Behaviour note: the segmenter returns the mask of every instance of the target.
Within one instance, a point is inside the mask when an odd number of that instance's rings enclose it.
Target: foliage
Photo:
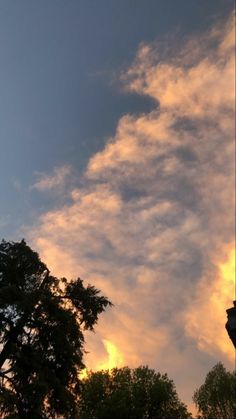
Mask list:
[[[236,372],[232,373],[226,370],[222,363],[217,363],[210,371],[207,375],[204,383],[194,394],[193,399],[198,409],[200,414],[197,418],[201,419],[234,419],[236,416]]]
[[[177,395],[174,384],[166,375],[162,375],[147,367],[140,367],[133,370],[127,367],[119,369],[116,368],[110,371],[89,372],[88,377],[83,380],[79,405],[79,419],[172,419],[170,418],[180,419],[191,418],[184,404],[181,403]]]
[[[84,366],[83,362],[84,342],[83,329],[92,330],[98,319],[98,315],[103,312],[110,303],[106,298],[100,295],[98,290],[92,286],[84,287],[81,279],[69,282],[64,278],[60,280],[51,275],[47,267],[23,240],[18,243],[2,241],[0,245],[0,369],[0,407],[3,418],[52,418],[61,415],[65,418],[76,418],[76,403],[80,382],[78,378],[78,373]]]

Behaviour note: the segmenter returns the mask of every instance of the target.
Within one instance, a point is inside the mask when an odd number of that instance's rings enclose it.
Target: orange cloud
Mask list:
[[[185,47],[180,50],[177,44],[175,54],[174,61],[173,56],[161,58],[160,44],[152,48],[146,45],[142,46],[140,50],[135,63],[123,77],[124,81],[127,81],[127,89],[140,93],[149,95],[160,103],[162,109],[167,110],[171,110],[183,116],[187,116],[205,118],[211,118],[215,116],[217,108],[230,110],[234,107],[235,101],[234,90],[235,80],[235,57],[234,53],[235,43],[235,18],[233,14],[228,21],[224,24],[222,30],[222,23],[197,39],[193,38],[186,43]],[[163,44],[162,46],[164,50],[167,45]],[[217,48],[215,45],[217,41]]]
[[[34,184],[31,188],[36,189],[40,191],[45,191],[64,186],[67,178],[72,175],[72,169],[69,165],[65,165],[60,167],[56,167],[51,175],[44,174],[40,174],[38,173],[39,178]]]

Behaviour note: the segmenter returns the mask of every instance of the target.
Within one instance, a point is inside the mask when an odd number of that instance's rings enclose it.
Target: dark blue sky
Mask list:
[[[107,137],[114,133],[118,119],[125,113],[136,113],[152,108],[151,100],[128,94],[122,93],[118,81],[120,72],[129,66],[133,59],[141,42],[152,42],[176,31],[181,35],[207,28],[214,20],[227,14],[233,3],[231,0],[114,0],[46,1],[0,1],[0,46],[1,50],[0,71],[0,140],[1,216],[3,232],[13,239],[17,233],[16,229],[31,216],[36,216],[40,208],[51,203],[28,192],[29,185],[34,183],[34,172],[49,172],[56,166],[63,164],[72,164],[80,174],[85,167],[89,157],[96,151],[102,148]]]

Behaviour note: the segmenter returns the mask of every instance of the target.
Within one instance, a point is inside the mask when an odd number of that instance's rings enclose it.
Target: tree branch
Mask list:
[[[15,327],[10,330],[7,342],[5,344],[0,354],[0,369],[1,369],[3,365],[8,358],[11,353],[13,345],[17,342],[18,337],[22,331],[30,315],[38,302],[40,298],[40,292],[37,292],[36,295],[37,298],[32,299],[30,304],[28,308],[23,314],[16,324]],[[49,271],[47,268],[46,273],[37,291],[41,291],[44,287],[49,277]]]

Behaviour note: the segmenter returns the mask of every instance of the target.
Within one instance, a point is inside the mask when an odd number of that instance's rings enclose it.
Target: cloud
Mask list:
[[[155,46],[143,45],[140,49],[135,62],[133,66],[124,74],[123,79],[128,82],[127,88],[138,93],[149,95],[160,103],[162,109],[168,110],[179,114],[177,115],[204,118],[213,118],[218,110],[232,110],[235,101],[234,88],[234,50],[235,46],[234,17],[231,16],[222,29],[222,22],[206,34],[188,40],[183,48],[179,51],[179,47],[172,38],[172,49],[174,49],[174,55],[166,56],[166,52],[169,46],[163,45],[165,48],[160,49],[160,45]],[[215,44],[217,41],[217,48]]]
[[[71,190],[71,203],[43,214],[38,225],[27,236],[56,275],[71,277],[78,275],[96,286],[114,302],[115,306],[101,317],[95,336],[87,336],[87,349],[92,352],[87,357],[88,368],[95,368],[105,364],[106,353],[109,367],[113,351],[114,357],[131,366],[147,364],[169,374],[173,378],[182,397],[189,403],[194,390],[201,382],[207,371],[220,359],[232,366],[233,348],[224,329],[226,318],[225,309],[230,306],[233,298],[233,283],[225,266],[229,263],[234,235],[234,111],[233,90],[234,80],[233,17],[226,24],[213,28],[209,33],[190,40],[183,46],[163,54],[161,45],[141,45],[134,63],[122,77],[127,89],[156,99],[156,108],[149,113],[137,116],[128,114],[119,120],[115,136],[109,140],[103,150],[92,156],[88,163],[81,188]],[[38,182],[38,189],[45,190],[64,181],[65,172],[61,178],[56,170],[54,175]]]
[[[65,186],[66,181],[68,177],[72,175],[72,167],[68,165],[64,165],[59,167],[54,168],[53,173],[49,175],[47,174],[39,173],[37,174],[39,179],[32,185],[31,189],[36,189],[39,191],[49,191],[56,188],[61,188]]]
[[[226,333],[225,328],[226,318],[221,314],[225,307],[229,307],[234,294],[235,286],[235,247],[234,242],[222,251],[222,258],[226,259],[222,263],[216,262],[218,269],[215,273],[213,278],[211,278],[212,272],[207,271],[196,288],[196,295],[192,305],[186,314],[186,333],[195,339],[199,348],[214,355],[219,357],[223,355],[231,359],[233,364],[235,356],[229,343],[226,339]],[[202,317],[202,313],[206,313],[206,316]]]

